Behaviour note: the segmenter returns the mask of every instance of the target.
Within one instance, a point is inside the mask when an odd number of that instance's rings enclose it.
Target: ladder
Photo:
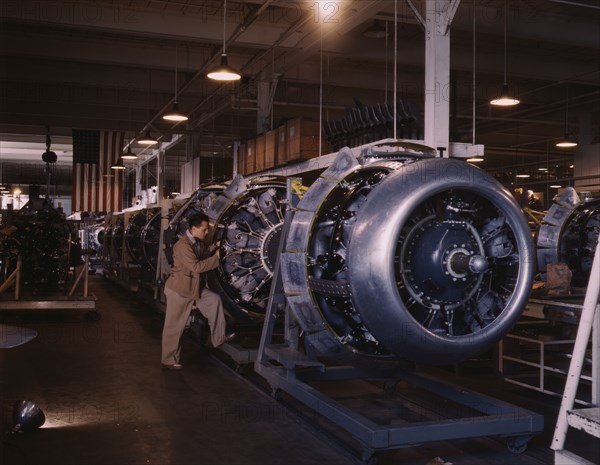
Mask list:
[[[569,451],[564,448],[568,428],[573,427],[600,439],[600,386],[598,380],[600,372],[600,275],[600,237],[596,248],[585,298],[563,396],[551,447],[555,452],[555,465],[594,465],[594,463]],[[573,409],[576,394],[588,344],[592,336],[592,408]]]

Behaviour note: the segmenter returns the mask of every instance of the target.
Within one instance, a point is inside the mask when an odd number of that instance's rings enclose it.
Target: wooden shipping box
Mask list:
[[[256,171],[255,166],[255,140],[250,140],[246,142],[245,170],[246,175],[254,173]]]
[[[256,138],[255,143],[255,171],[258,172],[265,170],[265,159],[266,139],[266,135],[261,135]]]
[[[277,165],[278,161],[278,130],[274,129],[266,133],[265,154],[265,169],[271,168]]]
[[[286,162],[290,162],[310,159],[319,156],[319,144],[320,126],[317,121],[306,120],[301,118],[297,118],[287,122],[286,127],[287,147]],[[324,139],[322,142],[322,154],[329,153],[328,145]]]
[[[284,124],[277,129],[277,165],[285,164],[287,156],[286,157],[287,151],[287,126]]]
[[[237,170],[238,174],[242,175],[246,174],[245,170],[246,156],[246,145],[241,143],[238,149]]]

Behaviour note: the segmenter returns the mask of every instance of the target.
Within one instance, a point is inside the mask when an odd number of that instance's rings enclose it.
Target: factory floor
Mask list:
[[[96,322],[87,321],[85,311],[6,311],[0,314],[0,323],[23,326],[38,331],[38,338],[17,348],[0,350],[0,394],[2,413],[0,432],[3,436],[11,429],[13,401],[32,398],[46,413],[46,423],[41,429],[28,433],[7,436],[0,446],[0,463],[8,465],[67,464],[195,464],[218,465],[322,464],[333,465],[354,463],[342,442],[332,440],[328,426],[316,426],[300,412],[292,412],[230,369],[209,351],[190,339],[185,340],[182,357],[183,371],[163,371],[160,365],[161,316],[138,301],[129,292],[96,275],[90,281],[91,291],[98,297],[97,306],[102,318]],[[527,391],[505,389],[495,376],[487,372],[466,376],[443,370],[440,375],[546,415],[546,431],[531,441],[526,453],[514,456],[505,449],[502,439],[480,438],[467,440],[434,442],[379,454],[379,464],[425,465],[437,455],[456,465],[509,464],[537,465],[554,463],[548,448],[558,408],[558,401]],[[574,440],[593,454],[598,454],[598,445],[585,438]]]

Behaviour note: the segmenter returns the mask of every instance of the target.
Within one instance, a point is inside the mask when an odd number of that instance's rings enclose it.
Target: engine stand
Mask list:
[[[360,368],[349,366],[329,366],[302,351],[299,328],[293,319],[284,294],[279,259],[276,264],[259,349],[254,366],[255,372],[267,380],[276,399],[282,390],[352,435],[362,447],[361,461],[366,464],[376,464],[375,452],[407,447],[429,442],[489,436],[509,436],[507,447],[513,453],[525,452],[529,440],[543,430],[543,416],[521,408],[445,382],[428,375],[397,369],[389,370]],[[379,424],[353,409],[347,407],[309,384],[316,381],[346,381],[359,379],[377,379],[388,380],[384,386],[393,386],[398,382],[403,381],[461,406],[468,412],[477,411],[479,415],[411,422],[402,420],[402,424]],[[285,319],[284,343],[276,344],[272,341],[277,313],[283,311]],[[291,222],[292,208],[287,208],[279,257]]]

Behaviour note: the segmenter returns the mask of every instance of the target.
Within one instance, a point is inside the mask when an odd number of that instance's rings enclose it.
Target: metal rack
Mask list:
[[[17,259],[17,264],[15,269],[2,285],[0,288],[0,294],[8,290],[14,285],[14,300],[0,300],[0,311],[7,310],[65,310],[69,309],[80,310],[87,310],[89,317],[93,320],[97,320],[100,316],[96,309],[96,296],[88,291],[89,271],[89,254],[84,254],[85,260],[68,294],[64,295],[36,296],[35,300],[23,298],[21,286],[21,276],[22,260],[20,256]],[[84,290],[81,296],[74,295],[77,288],[81,282]]]
[[[551,377],[565,378],[567,374],[568,355],[572,351],[575,340],[570,338],[554,337],[549,337],[545,334],[546,330],[551,328],[548,321],[519,321],[513,331],[505,336],[499,343],[499,366],[505,382],[529,389],[562,398],[562,383],[558,386],[552,386]],[[588,399],[576,398],[575,403],[587,406],[591,405]],[[589,383],[593,380],[589,372],[581,375],[581,379]],[[564,360],[556,360],[558,354],[564,354]]]

